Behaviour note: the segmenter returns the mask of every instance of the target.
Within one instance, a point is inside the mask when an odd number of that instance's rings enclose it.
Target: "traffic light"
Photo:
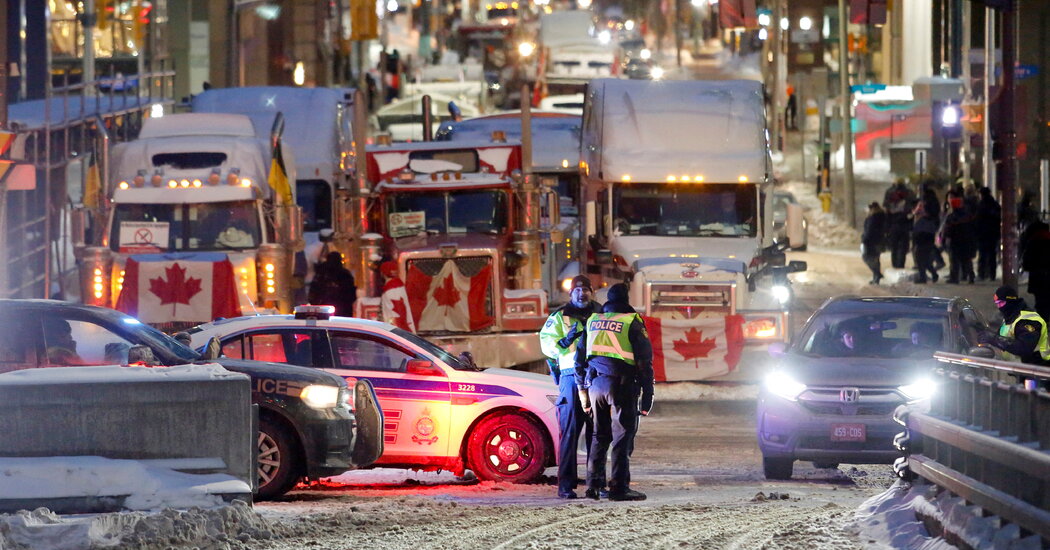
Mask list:
[[[95,6],[96,14],[96,28],[106,30],[109,26],[112,13],[115,9],[115,0],[97,0]]]
[[[151,8],[142,6],[141,3],[137,3],[132,9],[133,19],[132,26],[134,41],[137,47],[140,51],[145,48],[145,35],[147,26],[149,22],[149,13]]]
[[[961,120],[963,128],[968,134],[979,134],[983,133],[984,125],[984,103],[964,103],[962,116]]]

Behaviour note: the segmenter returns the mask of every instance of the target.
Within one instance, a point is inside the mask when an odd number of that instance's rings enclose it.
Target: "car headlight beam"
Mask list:
[[[778,396],[792,401],[796,400],[801,393],[806,390],[806,386],[798,382],[786,373],[780,370],[775,370],[765,377],[764,381],[765,389],[771,393]]]
[[[335,408],[339,402],[339,388],[335,386],[317,385],[308,385],[300,392],[300,397],[305,404],[310,407],[316,409],[322,409]]]
[[[771,287],[771,292],[774,298],[781,304],[786,304],[790,300],[791,294],[790,289],[785,285],[778,284]]]
[[[910,401],[917,401],[927,399],[933,396],[937,388],[936,382],[929,378],[923,378],[913,383],[901,386],[897,389],[904,397]]]

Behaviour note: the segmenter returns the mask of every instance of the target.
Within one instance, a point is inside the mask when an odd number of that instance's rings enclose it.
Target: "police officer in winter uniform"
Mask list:
[[[1044,365],[1050,364],[1050,349],[1046,322],[1039,314],[1031,310],[1013,287],[1003,285],[995,291],[994,300],[1004,319],[997,335],[990,332],[982,332],[977,339],[981,342],[998,348],[1004,352],[1004,359],[1031,364]]]
[[[570,302],[550,315],[539,334],[542,351],[547,358],[552,378],[559,387],[559,396],[557,404],[560,438],[558,468],[558,498],[575,499],[577,495],[574,490],[578,482],[577,447],[580,434],[584,433],[586,448],[590,450],[593,425],[589,415],[584,411],[580,401],[574,373],[577,344],[583,338],[585,321],[593,314],[600,313],[602,305],[592,300],[593,292],[590,280],[585,275],[578,275],[571,280]]]
[[[652,347],[642,319],[629,304],[627,285],[617,284],[609,288],[608,299],[601,314],[595,314],[588,318],[586,340],[579,345],[576,354],[576,381],[580,388],[580,398],[586,411],[593,406],[594,435],[588,462],[587,489],[585,494],[587,498],[598,499],[606,478],[606,455],[611,443],[612,458],[608,481],[608,499],[617,501],[646,499],[646,494],[630,489],[629,457],[632,449],[639,414],[648,416],[653,400]],[[641,392],[641,404],[637,401]]]

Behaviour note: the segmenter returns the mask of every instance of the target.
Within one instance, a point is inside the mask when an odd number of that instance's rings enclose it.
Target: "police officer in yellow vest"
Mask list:
[[[602,313],[593,315],[588,319],[586,341],[579,346],[576,353],[576,381],[580,388],[580,398],[585,410],[593,408],[594,435],[588,460],[586,497],[597,500],[606,480],[606,455],[611,446],[611,466],[608,479],[608,499],[617,501],[646,499],[646,494],[630,489],[629,457],[632,449],[639,414],[648,416],[653,400],[652,347],[642,319],[629,304],[627,285],[617,284],[609,288],[607,301]]]
[[[584,435],[586,448],[591,449],[592,425],[590,417],[582,408],[574,375],[577,344],[583,338],[585,321],[592,315],[601,311],[601,305],[592,300],[593,292],[590,280],[585,275],[578,275],[571,280],[570,302],[550,315],[540,332],[541,349],[547,358],[551,374],[559,389],[557,408],[560,435],[558,469],[558,498],[572,499],[577,498],[575,491],[578,479],[577,446],[582,431]]]
[[[1002,350],[1005,359],[1031,364],[1042,365],[1050,364],[1050,347],[1046,322],[1034,311],[1029,309],[1024,300],[1018,296],[1017,290],[1010,286],[1001,286],[995,291],[994,300],[1004,319],[998,335],[988,332],[979,335],[979,341]]]

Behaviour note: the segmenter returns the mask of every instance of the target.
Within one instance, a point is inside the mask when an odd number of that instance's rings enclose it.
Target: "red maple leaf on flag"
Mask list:
[[[161,305],[173,303],[173,315],[178,303],[189,305],[191,299],[202,290],[201,285],[201,279],[191,277],[187,279],[185,275],[187,271],[175,262],[171,267],[165,268],[167,280],[159,277],[151,279],[149,291],[161,299]]]
[[[408,330],[407,312],[407,308],[404,300],[400,298],[390,301],[394,313],[398,318],[395,320],[391,320],[393,324],[405,330]]]
[[[434,292],[433,296],[435,301],[440,305],[454,308],[460,299],[460,292],[456,287],[451,272],[444,280],[441,285]]]
[[[673,340],[673,349],[682,356],[684,360],[695,359],[695,368],[699,368],[699,363],[698,358],[704,357],[708,357],[709,352],[716,348],[715,337],[703,339],[703,331],[695,328],[691,328],[686,331],[684,340]]]

